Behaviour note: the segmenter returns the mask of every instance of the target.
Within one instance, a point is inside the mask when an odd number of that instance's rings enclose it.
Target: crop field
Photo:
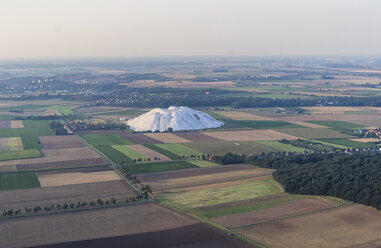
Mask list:
[[[190,141],[195,142],[202,142],[215,141],[219,141],[219,139],[214,138],[210,136],[203,134],[205,133],[199,132],[174,132],[175,135]]]
[[[206,154],[215,155],[224,155],[229,152],[241,154],[241,153],[246,154],[256,154],[262,152],[267,152],[280,151],[277,149],[272,147],[266,146],[256,142],[250,141],[221,141],[217,142],[199,142],[185,143],[183,144],[195,150],[201,151]]]
[[[321,201],[313,199],[307,199],[284,204],[260,210],[234,214],[226,215],[214,218],[212,220],[220,224],[229,228],[234,228],[242,226],[251,225],[259,223],[266,222],[276,219],[280,219],[288,217],[292,217],[298,215],[319,211],[325,209],[331,208],[334,206],[332,203],[325,201]]]
[[[199,167],[206,167],[213,166],[217,166],[218,164],[213,162],[201,160],[192,160],[188,161],[188,162],[195,165]]]
[[[158,146],[156,145],[158,144],[145,144],[144,146],[161,154],[173,160],[176,160],[183,159],[179,157],[180,156],[168,150],[162,148]]]
[[[245,182],[241,184],[223,187],[217,184],[216,187],[203,189],[193,190],[183,192],[162,194],[158,198],[159,200],[171,205],[173,205],[184,209],[188,209],[205,206],[213,205],[235,201],[243,200],[263,196],[282,192],[283,190],[281,186],[276,183],[273,179],[267,179],[263,180],[255,180],[251,182]]]
[[[231,124],[235,125],[234,126],[247,128],[263,130],[267,129],[271,129],[290,128],[299,128],[303,127],[293,123],[280,121],[260,120],[235,120],[227,122]]]
[[[0,151],[8,151],[9,149],[8,142],[8,138],[0,138]]]
[[[9,151],[19,151],[23,150],[23,146],[22,141],[20,137],[11,137],[9,138],[8,139],[8,143]]]
[[[23,173],[0,173],[0,190],[12,190],[19,189],[36,188],[40,187],[40,184],[37,177],[34,173],[25,172]]]
[[[23,121],[21,120],[14,120],[10,121],[11,123],[11,128],[24,128]]]
[[[324,126],[316,124],[310,122],[298,121],[287,121],[289,122],[300,126],[312,128],[329,128],[326,126]]]
[[[133,161],[123,153],[115,149],[108,145],[95,145],[94,147],[99,151],[102,153],[109,159],[113,162],[117,164],[119,164],[123,162],[133,163]]]
[[[190,140],[185,139],[175,135],[171,133],[145,133],[145,135],[151,138],[160,141],[158,142],[167,143],[179,143],[190,142]]]
[[[328,247],[378,247],[381,243],[379,232],[381,225],[381,213],[377,210],[364,206],[356,204],[352,205],[306,215],[254,225],[233,229],[237,232],[268,247]]]
[[[122,153],[128,157],[132,160],[141,160],[140,162],[144,161],[148,159],[148,157],[131,148],[126,145],[112,145],[111,147],[116,150]]]
[[[155,139],[149,137],[142,133],[128,133],[124,132],[123,134],[119,134],[124,137],[128,140],[135,144],[148,144],[159,143],[163,143]]]
[[[91,201],[99,199],[97,198],[107,199],[114,198],[123,203],[127,198],[132,197],[137,195],[136,191],[131,188],[127,183],[121,180],[115,180],[113,181],[108,181],[92,183],[74,184],[61,186],[34,188],[13,190],[11,191],[0,191],[0,210],[14,208],[14,209],[39,206],[49,206],[52,204],[62,204],[71,202],[76,203],[79,201]]]
[[[99,145],[125,145],[132,144],[132,142],[117,134],[83,134],[81,135],[90,145],[94,146]]]
[[[298,137],[310,139],[314,139],[335,138],[353,138],[353,136],[348,135],[329,128],[300,128],[296,129],[282,129],[278,131],[280,131],[290,135],[297,135]],[[279,140],[282,138],[278,139]]]
[[[283,128],[282,131],[268,130],[255,130],[233,131],[225,131],[209,132],[205,132],[205,134],[210,136],[216,138],[227,141],[245,141],[268,140],[280,140],[284,138],[287,139],[291,140],[298,139],[298,137],[285,133],[283,133]],[[285,129],[288,130],[298,130],[293,132],[296,136],[297,134],[299,129],[293,128],[291,129]]]
[[[276,141],[256,141],[257,143],[273,148],[277,149],[281,151],[292,152],[303,152],[307,149],[304,149],[300,147],[293,146],[289,144],[284,144],[280,142]]]
[[[40,136],[39,139],[42,145],[43,149],[57,149],[68,148],[79,147],[83,147],[84,145],[76,136],[70,135],[66,135],[68,136]]]
[[[193,155],[198,156],[202,156],[203,153],[188,147],[182,144],[179,144],[167,143],[165,144],[155,144],[155,146],[168,151],[177,155],[178,156],[177,160],[180,157],[191,158],[189,157]]]
[[[150,149],[145,146],[141,145],[127,145],[128,148],[132,149],[148,158],[150,158],[152,162],[159,161],[165,162],[166,161],[171,161],[171,159],[164,155],[154,150]]]
[[[55,173],[37,173],[38,179],[42,187],[60,186],[86,183],[90,183],[110,181],[121,180],[120,176],[116,172],[112,170],[105,170],[107,171],[84,172],[77,172]]]
[[[231,119],[236,120],[256,120],[254,121],[263,120],[261,121],[265,120],[268,121],[273,119],[250,113],[239,111],[219,111],[215,113],[217,113]]]
[[[175,162],[163,162],[134,165],[128,165],[126,166],[129,171],[134,174],[147,173],[157,172],[175,170],[190,168],[194,168],[197,167],[196,165],[189,163],[185,161],[179,161]]]
[[[343,146],[341,147],[354,148],[367,148],[376,147],[377,145],[373,143],[368,143],[358,142],[353,140],[345,139],[321,139],[318,141],[322,141],[329,144]]]
[[[26,150],[21,150],[5,151],[1,151],[0,154],[0,161],[10,160],[25,159],[37,158],[41,157],[41,154],[39,150],[35,149],[28,149]]]
[[[365,126],[353,123],[342,121],[310,121],[310,123],[319,125],[326,126],[332,128],[336,128],[351,129],[355,129],[364,128]]]

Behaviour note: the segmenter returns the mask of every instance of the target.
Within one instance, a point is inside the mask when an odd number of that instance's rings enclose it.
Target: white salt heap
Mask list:
[[[212,128],[216,128],[220,127],[224,125],[224,123],[217,120],[205,113],[198,111],[192,109],[187,107],[180,107],[172,106],[167,109],[156,108],[140,116],[126,122],[126,124],[130,126],[130,128],[136,131],[154,131],[158,130],[162,132],[167,130],[172,127],[173,131],[186,130],[194,130]]]

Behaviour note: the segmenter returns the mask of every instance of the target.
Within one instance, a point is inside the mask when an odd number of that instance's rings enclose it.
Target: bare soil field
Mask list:
[[[0,129],[6,129],[11,128],[11,121],[0,121]]]
[[[66,212],[59,214],[6,219],[0,223],[0,229],[6,232],[0,238],[0,242],[4,248],[34,246],[75,241],[94,239],[153,232],[182,227],[198,223],[194,220],[184,216],[155,204],[147,203],[145,204],[139,204],[122,207],[108,208],[85,211]]]
[[[196,176],[175,178],[153,182],[148,183],[152,188],[154,192],[161,193],[167,190],[171,190],[175,189],[199,186],[211,184],[222,183],[231,181],[242,180],[251,178],[256,177],[261,177],[271,175],[273,171],[265,169],[247,169],[249,170],[244,170],[213,174],[201,175]]]
[[[352,138],[354,137],[343,133],[341,133],[332,129],[326,128],[292,128],[290,129],[282,129],[281,131],[290,135],[297,135],[298,137],[305,138],[316,138],[314,139],[323,138]]]
[[[6,191],[0,191],[0,210],[13,208],[14,209],[29,207],[42,206],[40,207],[49,206],[52,204],[62,204],[71,202],[76,203],[79,201],[95,201],[99,198],[106,200],[107,199],[114,198],[123,202],[129,197],[136,196],[136,192],[126,183],[120,180],[118,181],[113,181],[92,183],[68,185],[62,186],[27,189]]]
[[[58,169],[71,168],[89,166],[95,166],[106,165],[109,163],[102,158],[92,158],[90,159],[85,159],[69,160],[53,162],[40,163],[20,164],[13,164],[17,169],[18,171],[31,170],[45,170]],[[0,167],[4,167],[2,166],[0,165]]]
[[[145,133],[145,135],[151,138],[159,141],[163,143],[182,143],[191,142],[191,141],[175,135],[171,133]]]
[[[37,173],[38,179],[40,182],[41,187],[45,187],[60,186],[77,184],[88,183],[103,182],[108,181],[121,180],[121,178],[116,172],[112,170],[107,171],[87,172],[76,172],[58,173],[52,174],[54,173],[46,173],[48,174],[41,173]]]
[[[336,248],[347,247],[378,247],[381,242],[380,232],[381,226],[381,212],[372,208],[356,204],[353,205],[301,216],[293,218],[259,224],[235,229],[239,233],[253,240],[255,240],[270,248],[280,247],[278,248],[289,247],[301,248],[308,247]]]
[[[376,142],[381,140],[376,139],[364,138],[357,138],[355,139],[350,139],[350,140],[363,143]]]
[[[243,131],[227,131],[207,132],[203,133],[212,137],[227,141],[241,141],[262,140],[280,140],[284,138],[290,140],[294,140],[298,139],[298,137],[291,135],[272,130],[247,130]]]
[[[193,247],[204,248],[248,248],[252,246],[236,238],[228,236],[226,233],[203,223],[199,223],[190,225],[182,227],[158,231],[141,233],[137,234],[98,239],[72,242],[42,246],[37,246],[40,248],[70,248],[74,247],[89,248],[101,248],[108,247],[119,248],[126,247],[127,243],[129,248],[153,247],[157,248],[180,247],[189,248]]]
[[[273,119],[266,117],[261,116],[250,113],[238,111],[213,111],[228,118],[230,118],[234,120],[273,120]]]
[[[128,145],[126,146],[149,158],[154,162],[157,161],[163,162],[168,161],[172,161],[171,159],[164,155],[160,153],[150,149],[142,145]],[[154,160],[155,156],[156,158],[160,158],[160,160]]]
[[[0,151],[7,151],[9,150],[8,143],[8,138],[0,138]]]
[[[300,215],[320,210],[329,208],[334,206],[333,204],[326,201],[320,201],[313,199],[307,199],[305,200],[289,203],[274,207],[261,210],[254,211],[223,216],[211,219],[220,224],[229,228],[233,228],[243,226],[264,222],[277,219]]]
[[[225,173],[235,171],[245,170],[252,169],[254,170],[259,168],[251,165],[241,164],[235,164],[233,165],[216,166],[208,167],[194,168],[186,169],[182,169],[170,171],[139,174],[135,174],[141,181],[146,182],[153,182],[157,181],[170,179],[175,178],[181,178],[197,176],[212,174],[221,173]]]
[[[215,138],[212,137],[204,134],[205,133],[195,132],[174,132],[175,135],[190,141],[195,142],[202,142],[215,141],[219,141],[219,139]]]
[[[147,136],[142,133],[128,133],[124,132],[123,134],[119,134],[124,137],[128,140],[134,143],[135,144],[147,144],[162,143],[161,141],[151,138]]]
[[[80,147],[84,147],[83,143],[75,136],[71,136],[67,135],[68,136],[40,136],[39,139],[43,147],[43,149],[54,149]]]
[[[11,128],[24,128],[22,120],[12,120],[11,123]]]

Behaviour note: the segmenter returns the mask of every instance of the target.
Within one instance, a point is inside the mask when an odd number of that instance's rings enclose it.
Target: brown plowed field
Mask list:
[[[38,248],[70,248],[74,247],[89,248],[105,248],[109,247],[116,248],[125,248],[127,243],[129,248],[136,248],[147,247],[164,248],[175,247],[192,248],[190,247],[199,248],[248,248],[252,246],[236,238],[228,236],[226,233],[203,223],[194,224],[182,227],[160,231],[113,237],[100,239],[80,241],[42,246],[38,246]]]
[[[47,174],[41,173],[37,173],[38,178],[41,186],[44,187],[60,186],[77,184],[90,183],[110,181],[121,180],[121,178],[113,169],[108,171],[88,172],[78,172],[56,173],[51,173]]]
[[[329,208],[334,206],[333,204],[326,201],[322,201],[311,199],[289,203],[274,207],[261,210],[229,215],[213,218],[213,222],[214,221],[226,227],[231,228],[253,224],[288,217],[299,215],[320,210]]]
[[[198,223],[194,220],[184,216],[155,204],[149,203],[121,207],[107,208],[84,211],[79,211],[48,215],[5,219],[0,222],[0,229],[4,233],[0,237],[0,246],[9,248],[18,247],[36,246],[41,245],[102,238],[153,232],[177,228],[192,225]],[[129,246],[124,243],[124,247]]]
[[[6,129],[11,128],[11,121],[0,121],[0,129]]]
[[[0,138],[0,151],[7,151],[9,150],[8,143],[8,138]]]
[[[22,120],[12,120],[11,123],[11,128],[24,128]]]
[[[149,184],[155,192],[158,192],[180,188],[192,187],[206,185],[211,184],[222,183],[236,180],[240,181],[245,179],[262,177],[264,176],[268,176],[272,174],[272,170],[262,169],[258,169],[254,170],[250,169],[251,170],[244,170],[213,174],[201,175],[189,177],[183,177],[164,180],[159,181],[155,182],[150,182]]]
[[[68,136],[43,136],[39,137],[41,143],[43,147],[43,149],[54,149],[80,147],[84,147],[83,143],[75,136],[71,136],[67,135]]]
[[[147,136],[142,133],[123,133],[125,134],[120,134],[128,140],[134,143],[135,144],[149,144],[162,143],[161,141],[151,138]]]
[[[116,199],[124,202],[128,197],[135,196],[136,192],[126,183],[120,180],[121,181],[114,181],[80,184],[61,186],[16,190],[6,191],[0,191],[0,212],[4,209],[16,209],[20,208],[40,206],[42,207],[53,204],[59,204],[82,201],[95,201],[99,198],[105,199],[109,199],[113,197]]]
[[[160,162],[171,161],[172,161],[171,159],[164,155],[148,148],[144,146],[135,144],[137,145],[128,145],[126,146],[144,155],[149,158],[153,161],[155,161],[154,158],[160,158]],[[158,161],[157,159],[156,161]]]
[[[182,143],[191,142],[191,141],[175,135],[171,133],[145,133],[145,135],[153,139],[158,140],[163,143]]]
[[[102,158],[92,158],[90,159],[83,159],[71,160],[52,162],[42,163],[20,164],[11,165],[17,168],[18,171],[31,170],[40,170],[59,169],[63,169],[79,167],[88,166],[93,166],[106,165],[109,163]],[[5,166],[0,166],[0,167],[4,167],[5,169]]]
[[[203,133],[205,134],[215,138],[227,141],[236,141],[267,140],[280,140],[284,138],[286,139],[293,140],[298,139],[298,137],[291,135],[272,130],[247,130],[243,131],[227,131],[207,132]]]
[[[381,212],[372,208],[356,204],[353,205],[301,216],[293,218],[249,226],[235,229],[239,233],[251,239],[259,242],[270,248],[280,247],[279,248],[287,247],[302,248],[309,247],[330,248],[353,247],[377,247],[380,242],[381,218]]]
[[[195,142],[201,142],[216,141],[220,141],[220,139],[214,138],[210,136],[203,134],[205,133],[193,132],[174,132],[175,135],[190,141]]]
[[[198,168],[182,169],[170,171],[150,173],[138,174],[135,175],[142,181],[148,182],[164,180],[173,178],[186,177],[196,176],[203,175],[219,173],[223,173],[233,171],[245,170],[250,169],[256,169],[259,168],[251,165],[241,164],[236,164],[232,165],[216,166]]]

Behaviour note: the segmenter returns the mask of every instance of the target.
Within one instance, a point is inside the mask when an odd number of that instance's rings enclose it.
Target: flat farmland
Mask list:
[[[107,134],[103,134],[99,133],[101,134],[81,134],[81,138],[82,136],[89,144],[93,146],[100,145],[126,145],[131,144],[133,143],[129,141],[118,134],[109,133]]]
[[[209,132],[205,132],[205,134],[210,136],[216,138],[227,141],[249,141],[254,140],[252,141],[259,140],[278,140],[283,139],[283,138],[292,140],[297,139],[299,138],[293,135],[297,135],[299,129],[301,128],[291,128],[290,130],[296,130],[293,134],[283,133],[283,130],[287,130],[289,129],[282,129],[282,133],[274,130],[255,130],[233,131],[225,131]]]
[[[142,133],[127,133],[125,132],[124,134],[120,134],[124,137],[135,144],[146,144],[163,143],[155,139],[149,137]]]
[[[197,150],[191,148],[185,145],[181,144],[168,143],[166,144],[155,144],[155,146],[156,146],[167,151],[175,154],[179,157],[183,157],[184,156],[188,158],[189,157],[193,155],[198,156],[202,156],[203,153],[202,153]]]
[[[310,123],[324,126],[332,128],[338,128],[351,129],[355,129],[364,128],[365,126],[357,124],[344,121],[310,121]]]
[[[248,154],[256,154],[262,152],[270,152],[279,151],[281,150],[261,144],[256,142],[250,141],[220,141],[218,142],[199,142],[185,143],[183,144],[195,150],[201,151],[206,154],[217,155],[224,155],[229,152],[236,153],[241,154],[239,153]]]
[[[112,145],[111,147],[116,150],[122,153],[127,156],[130,160],[134,160],[135,161],[140,160],[144,161],[148,159],[148,157],[135,150],[131,148],[126,145]]]
[[[215,110],[216,113],[224,116],[231,119],[236,120],[274,120],[270,118],[258,115],[251,113],[244,112],[240,111],[220,111],[216,112]]]
[[[322,141],[325,143],[331,144],[333,145],[340,146],[348,148],[368,148],[377,146],[376,144],[372,143],[368,143],[358,142],[353,140],[345,139],[321,139],[317,141]]]
[[[0,173],[0,190],[13,190],[17,189],[34,188],[39,188],[40,184],[35,174],[36,173],[31,173],[25,172],[23,173]]]
[[[246,128],[248,128],[262,130],[271,129],[292,128],[298,128],[303,127],[293,123],[280,121],[276,120],[233,120],[232,121],[228,121],[226,122],[235,127]]]
[[[36,206],[49,206],[52,204],[77,203],[79,201],[95,201],[99,198],[106,200],[107,199],[115,198],[119,202],[124,202],[127,198],[136,196],[137,194],[127,183],[121,180],[116,180],[112,181],[108,181],[92,183],[76,184],[60,186],[44,187],[38,188],[18,189],[7,191],[0,191],[0,212],[4,209],[15,209],[28,207],[32,208]]]
[[[204,134],[205,133],[199,132],[174,132],[175,135],[190,141],[195,142],[201,142],[216,141],[220,141],[219,139],[215,138],[212,137]]]
[[[381,240],[379,231],[381,227],[381,214],[378,210],[364,206],[356,204],[297,217],[260,224],[234,229],[237,232],[253,240],[255,240],[270,248],[280,247],[333,247],[337,248],[346,247],[379,247]]]
[[[12,120],[10,124],[11,124],[11,128],[24,128],[23,121],[21,120]]]
[[[198,166],[185,161],[177,161],[175,162],[162,162],[133,165],[127,165],[126,167],[131,173],[136,174],[145,173],[149,173],[165,171],[176,170],[190,168],[194,168]]]
[[[8,143],[8,138],[0,138],[0,151],[7,151],[9,150]]]
[[[121,180],[121,177],[113,170],[105,170],[107,171],[84,172],[78,172],[56,173],[37,173],[38,179],[42,187],[47,187],[58,186],[78,184],[86,183],[90,183],[110,181]]]
[[[160,248],[171,247],[188,247],[211,248],[248,248],[252,246],[236,238],[227,236],[226,233],[208,225],[203,223],[196,223],[198,224],[189,225],[182,227],[169,229],[161,231],[158,231],[113,237],[106,238],[56,244],[44,246],[37,246],[41,248],[47,247],[52,248],[65,248],[80,247],[85,248],[118,247],[124,247],[127,243],[129,248],[154,247]]]
[[[233,228],[265,222],[273,220],[278,219],[300,215],[334,207],[334,205],[328,201],[324,201],[313,199],[306,199],[304,200],[298,201],[284,204],[260,210],[241,213],[233,214],[212,218],[213,221],[229,228]]]
[[[218,166],[219,164],[205,160],[189,160],[188,162],[195,165],[199,167],[205,167],[214,166]]]
[[[153,162],[157,161],[161,161],[163,162],[167,161],[171,161],[171,159],[164,155],[158,152],[148,148],[142,145],[127,145],[127,147],[136,151],[141,154],[142,154],[148,158],[150,158]],[[156,160],[153,158],[156,158],[160,160]]]
[[[42,145],[43,149],[60,149],[65,148],[80,147],[84,147],[84,145],[76,136],[68,135],[66,136],[43,136],[39,137],[39,139]]]
[[[313,139],[335,138],[352,138],[354,137],[343,133],[341,133],[335,130],[327,128],[300,128],[296,129],[292,128],[293,129],[281,129],[281,131],[290,135],[295,135],[302,138]]]
[[[96,145],[95,148],[102,153],[109,159],[113,162],[117,164],[119,164],[123,162],[127,162],[132,163],[134,162],[127,156],[123,153],[113,148],[112,146],[108,145]]]
[[[259,143],[266,146],[277,149],[281,151],[292,152],[304,152],[306,149],[290,145],[291,144],[286,144],[276,141],[256,141]]]
[[[289,122],[300,126],[312,128],[328,128],[328,127],[316,124],[310,122],[300,121],[287,121]]]
[[[10,151],[19,151],[23,150],[23,146],[22,141],[20,137],[11,137],[9,138],[8,139],[8,146]]]
[[[180,143],[191,142],[191,141],[180,137],[175,135],[171,133],[146,133],[144,134],[150,138],[157,140],[163,143]]]
[[[39,150],[35,149],[27,149],[29,150],[24,150],[16,151],[18,150],[10,151],[1,151],[0,154],[0,161],[14,160],[18,160],[17,161],[11,162],[9,163],[14,164],[18,161],[23,161],[17,159],[28,159],[37,158],[41,157],[41,154]]]

